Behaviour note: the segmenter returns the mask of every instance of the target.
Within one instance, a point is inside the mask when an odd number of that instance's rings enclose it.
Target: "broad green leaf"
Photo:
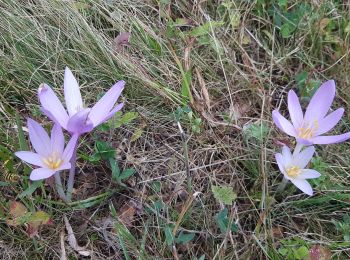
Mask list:
[[[164,229],[165,238],[166,240],[166,244],[169,246],[173,245],[174,241],[174,237],[172,233],[172,228],[168,226],[167,225]]]
[[[189,233],[187,234],[183,232],[180,232],[177,238],[175,239],[176,243],[186,244],[187,243],[191,241],[195,236],[195,234],[193,233]]]
[[[234,192],[232,187],[228,186],[212,186],[212,191],[214,195],[215,198],[219,201],[227,205],[232,205],[233,201],[237,198],[237,194]]]
[[[191,30],[192,31],[188,34],[191,36],[196,37],[205,35],[210,33],[211,32],[211,28],[219,27],[225,24],[221,21],[209,21],[211,22],[207,22],[204,24]]]
[[[110,158],[109,161],[112,172],[112,180],[117,181],[115,182],[119,182],[120,180],[120,169],[118,165],[116,160],[112,158]]]
[[[121,174],[119,178],[121,180],[127,179],[128,178],[134,174],[135,173],[135,169],[129,168],[130,169],[125,169]]]
[[[110,144],[110,143],[105,142],[97,140],[95,143],[95,148],[96,154],[98,154],[102,159],[107,160],[115,157],[115,150]]]
[[[228,210],[229,209],[225,208],[219,212],[216,216],[215,218],[218,225],[220,229],[221,233],[226,233],[228,228],[229,223],[228,214]],[[230,230],[233,232],[237,232],[238,228],[236,224],[235,223],[231,223]]]

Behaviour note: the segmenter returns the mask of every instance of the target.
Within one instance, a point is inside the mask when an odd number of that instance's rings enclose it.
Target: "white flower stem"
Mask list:
[[[57,172],[54,174],[55,182],[56,189],[61,199],[65,202],[67,202],[67,198],[64,192],[61,179],[60,174],[60,172]]]
[[[70,163],[71,163],[71,168],[69,172],[69,176],[67,186],[67,201],[70,202],[71,202],[72,194],[74,183],[75,174],[76,164],[76,159],[77,151],[78,141],[74,148],[73,155],[72,155]]]
[[[297,143],[295,148],[294,149],[293,154],[293,158],[296,154],[300,153],[304,145],[300,143]]]

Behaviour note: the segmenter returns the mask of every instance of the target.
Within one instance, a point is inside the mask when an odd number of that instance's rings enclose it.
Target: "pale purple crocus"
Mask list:
[[[38,94],[41,105],[42,112],[55,122],[61,125],[61,126],[72,134],[81,134],[89,132],[94,128],[114,116],[115,113],[123,107],[123,103],[115,105],[124,87],[125,83],[124,81],[120,81],[113,85],[97,103],[91,108],[84,106],[78,83],[71,71],[66,66],[64,77],[64,96],[68,114],[67,113],[62,104],[51,88],[47,85],[43,84],[39,87]]]
[[[350,138],[350,132],[341,135],[325,136],[322,135],[331,130],[340,120],[344,112],[344,108],[340,108],[328,114],[335,95],[336,88],[334,80],[329,80],[321,85],[319,89],[315,93],[311,99],[304,115],[299,100],[296,94],[293,90],[290,90],[288,94],[288,108],[291,120],[291,122],[284,117],[275,109],[272,114],[273,120],[279,129],[280,129],[289,135],[296,138],[297,142],[305,145],[318,144],[329,144],[342,142]]]
[[[308,179],[312,179],[317,178],[321,176],[321,174],[315,170],[309,169],[305,169],[312,157],[316,149],[312,146],[307,147],[303,151],[299,152],[295,152],[292,154],[290,150],[286,145],[282,149],[282,153],[277,153],[275,156],[279,169],[283,174],[285,179],[290,181],[299,189],[303,192],[309,195],[313,195],[313,191],[311,186],[307,180]]]
[[[30,179],[33,181],[49,178],[59,171],[71,168],[70,160],[77,142],[78,136],[74,134],[65,148],[65,139],[60,125],[56,124],[52,127],[51,138],[41,125],[32,119],[28,119],[27,125],[29,132],[29,138],[33,148],[34,148],[35,152],[27,151],[19,151],[14,154],[27,163],[40,167],[33,170],[30,175]]]

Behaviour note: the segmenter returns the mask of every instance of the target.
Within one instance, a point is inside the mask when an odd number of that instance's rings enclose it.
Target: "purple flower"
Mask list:
[[[107,92],[91,109],[84,106],[77,81],[70,70],[66,66],[64,78],[64,93],[66,105],[68,111],[68,115],[62,104],[51,88],[47,85],[43,84],[39,87],[38,94],[42,111],[46,115],[52,120],[68,131],[73,134],[82,134],[90,131],[95,127],[111,118],[118,111],[123,107],[123,102],[115,106],[115,104],[121,93],[124,87],[125,83],[124,81],[120,81],[111,87]]]
[[[301,152],[293,153],[293,156],[290,150],[286,145],[282,149],[282,154],[280,153],[276,154],[275,156],[278,166],[280,170],[283,174],[285,179],[289,180],[299,189],[310,196],[314,193],[311,186],[306,179],[312,179],[320,177],[320,173],[315,170],[309,169],[304,169],[310,161],[315,151],[314,147],[310,146],[305,149]]]
[[[28,151],[19,151],[14,154],[25,162],[41,167],[36,169],[31,172],[30,179],[34,181],[37,180],[49,178],[57,172],[62,170],[71,168],[70,160],[72,156],[76,144],[78,139],[78,135],[74,135],[64,149],[65,141],[61,126],[57,124],[53,126],[50,139],[47,133],[41,125],[32,119],[28,119],[27,126],[28,124],[30,142],[36,153]]]
[[[342,142],[350,138],[350,132],[344,134],[331,136],[323,136],[323,134],[331,130],[340,120],[344,112],[344,108],[340,108],[331,113],[328,113],[335,96],[335,83],[333,80],[329,80],[321,85],[320,87],[313,96],[306,110],[305,114],[303,114],[299,100],[296,94],[293,90],[290,90],[288,94],[288,108],[291,120],[291,122],[284,117],[275,109],[272,114],[273,120],[279,129],[280,129],[289,135],[295,137],[297,141],[305,145],[318,144],[329,144]]]

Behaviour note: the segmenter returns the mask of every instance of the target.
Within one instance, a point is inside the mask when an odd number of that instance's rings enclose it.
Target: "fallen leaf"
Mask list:
[[[114,39],[114,43],[116,51],[120,51],[123,45],[124,46],[129,46],[130,44],[130,39],[131,33],[129,32],[120,32],[120,34]]]
[[[201,88],[202,98],[204,99],[207,109],[210,111],[211,108],[210,99],[209,93],[206,87],[206,85],[203,77],[200,71],[196,68],[195,69],[195,70],[199,84]]]
[[[60,235],[60,239],[61,253],[60,260],[67,260],[66,249],[65,251],[64,240],[64,230],[61,230]]]
[[[195,39],[194,37],[191,37],[187,43],[187,45],[184,51],[184,67],[185,71],[191,70],[190,69],[190,53],[194,43]]]
[[[66,216],[64,216],[64,219],[67,232],[68,236],[68,241],[70,246],[78,253],[83,256],[90,256],[91,254],[92,253],[88,250],[86,250],[87,245],[83,247],[80,247],[78,244],[72,228]]]
[[[274,226],[276,227],[272,227],[271,230],[273,237],[278,238],[283,238],[283,227],[279,226]]]
[[[327,260],[331,259],[331,254],[332,256],[330,249],[326,247],[318,245],[314,245],[310,248],[309,253],[310,260]]]
[[[127,203],[122,206],[118,212],[118,219],[123,225],[127,226],[131,226],[133,221],[136,214],[140,214],[143,210],[142,204],[139,203],[133,200],[129,200]]]
[[[27,209],[22,203],[14,201],[11,201],[9,208],[9,212],[12,217],[15,218],[24,216],[28,211],[27,210]]]
[[[53,224],[53,222],[49,214],[43,211],[38,211],[31,214],[31,215],[28,219],[28,226],[27,233],[31,239],[32,238],[38,234],[38,229],[39,231],[40,226],[45,225],[49,225]]]
[[[28,213],[27,209],[22,203],[14,201],[11,201],[9,207],[9,212],[10,218],[6,220],[6,223],[9,225],[13,226],[17,226],[25,223],[27,218],[29,217],[31,213]]]

